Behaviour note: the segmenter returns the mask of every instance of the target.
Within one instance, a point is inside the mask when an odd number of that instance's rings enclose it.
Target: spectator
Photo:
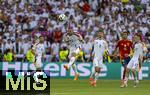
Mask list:
[[[54,42],[53,44],[52,42],[51,49],[51,55],[53,56],[52,61],[56,61],[54,62],[59,61],[59,43],[58,42]]]
[[[79,55],[76,56],[77,61],[80,62],[85,62],[84,58],[83,54],[84,55],[82,50],[81,52],[80,50]]]
[[[25,55],[31,46],[31,44],[28,38],[25,38],[23,42],[22,41],[21,50],[23,53]]]
[[[14,59],[14,55],[11,49],[7,49],[5,53],[4,54],[3,61],[8,62],[12,62]]]
[[[5,50],[9,49],[13,50],[15,48],[15,44],[12,43],[11,39],[7,39],[9,40],[4,44]]]
[[[44,45],[46,52],[44,53],[49,54],[50,54],[50,50],[51,46],[50,42],[47,40],[47,37],[45,37]]]
[[[85,61],[87,62],[91,61],[91,57],[93,56],[91,56],[92,52],[92,43],[89,41],[89,37],[85,37],[85,43],[83,45],[83,49]]]
[[[84,0],[84,2],[79,5],[81,6],[83,11],[85,12],[89,12],[90,10],[90,6],[86,0]]]
[[[32,53],[32,49],[31,48],[27,51],[26,56],[27,63],[28,62],[33,63],[35,60],[34,54]]]
[[[52,40],[55,42],[60,42],[61,41],[62,33],[60,29],[60,28],[57,27],[52,34]]]
[[[61,62],[65,62],[69,59],[67,58],[69,53],[69,52],[67,48],[68,47],[62,47],[62,48],[59,53],[59,61]]]

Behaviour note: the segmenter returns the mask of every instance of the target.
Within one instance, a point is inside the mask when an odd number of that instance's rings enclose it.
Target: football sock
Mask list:
[[[99,77],[99,73],[97,71],[95,74],[95,80],[96,82]]]
[[[76,64],[72,64],[72,67],[76,75],[77,74],[78,74],[77,68]]]
[[[126,69],[124,67],[123,76],[123,81],[125,78]]]
[[[125,83],[127,83],[128,79],[128,77],[125,77]]]
[[[93,65],[92,70],[92,72],[90,76],[90,78],[94,78],[95,76],[95,67]]]
[[[135,74],[135,78],[134,79],[135,81],[138,80],[138,71],[136,71]]]

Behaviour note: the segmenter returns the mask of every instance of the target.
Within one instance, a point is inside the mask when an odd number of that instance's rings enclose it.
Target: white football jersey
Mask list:
[[[40,43],[36,45],[36,49],[35,52],[38,57],[42,57],[42,55],[45,51],[44,44],[43,44]]]
[[[134,51],[133,58],[136,59],[137,59],[141,56],[143,56],[143,47],[142,43],[136,43],[134,47]]]
[[[98,39],[94,41],[94,50],[93,54],[94,52],[94,57],[98,58],[102,58],[105,50],[108,48],[107,43],[105,40],[102,40]]]
[[[66,43],[67,41],[67,43],[71,49],[71,47],[76,47],[74,48],[81,46],[81,41],[79,40],[80,38],[79,39],[80,34],[76,33],[72,35],[66,35],[68,34],[64,35],[64,37],[63,38]]]

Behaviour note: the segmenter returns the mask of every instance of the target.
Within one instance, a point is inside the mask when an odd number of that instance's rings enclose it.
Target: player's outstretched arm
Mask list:
[[[134,52],[133,48],[130,48],[130,52],[129,57],[132,57]]]
[[[82,36],[80,35],[82,34],[76,33],[73,34],[76,35],[81,42],[84,43],[85,42]]]

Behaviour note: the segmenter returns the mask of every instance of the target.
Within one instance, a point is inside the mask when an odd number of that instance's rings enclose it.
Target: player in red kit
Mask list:
[[[115,49],[114,56],[117,56],[116,52],[117,53],[116,51],[119,50],[119,53],[120,61],[122,64],[122,65],[124,68],[122,79],[121,88],[123,85],[123,81],[125,78],[125,74],[127,65],[129,62],[131,58],[130,59],[130,54],[131,54],[133,49],[133,45],[131,41],[127,39],[128,35],[128,32],[123,32],[122,35],[122,39],[118,41],[118,42]]]

